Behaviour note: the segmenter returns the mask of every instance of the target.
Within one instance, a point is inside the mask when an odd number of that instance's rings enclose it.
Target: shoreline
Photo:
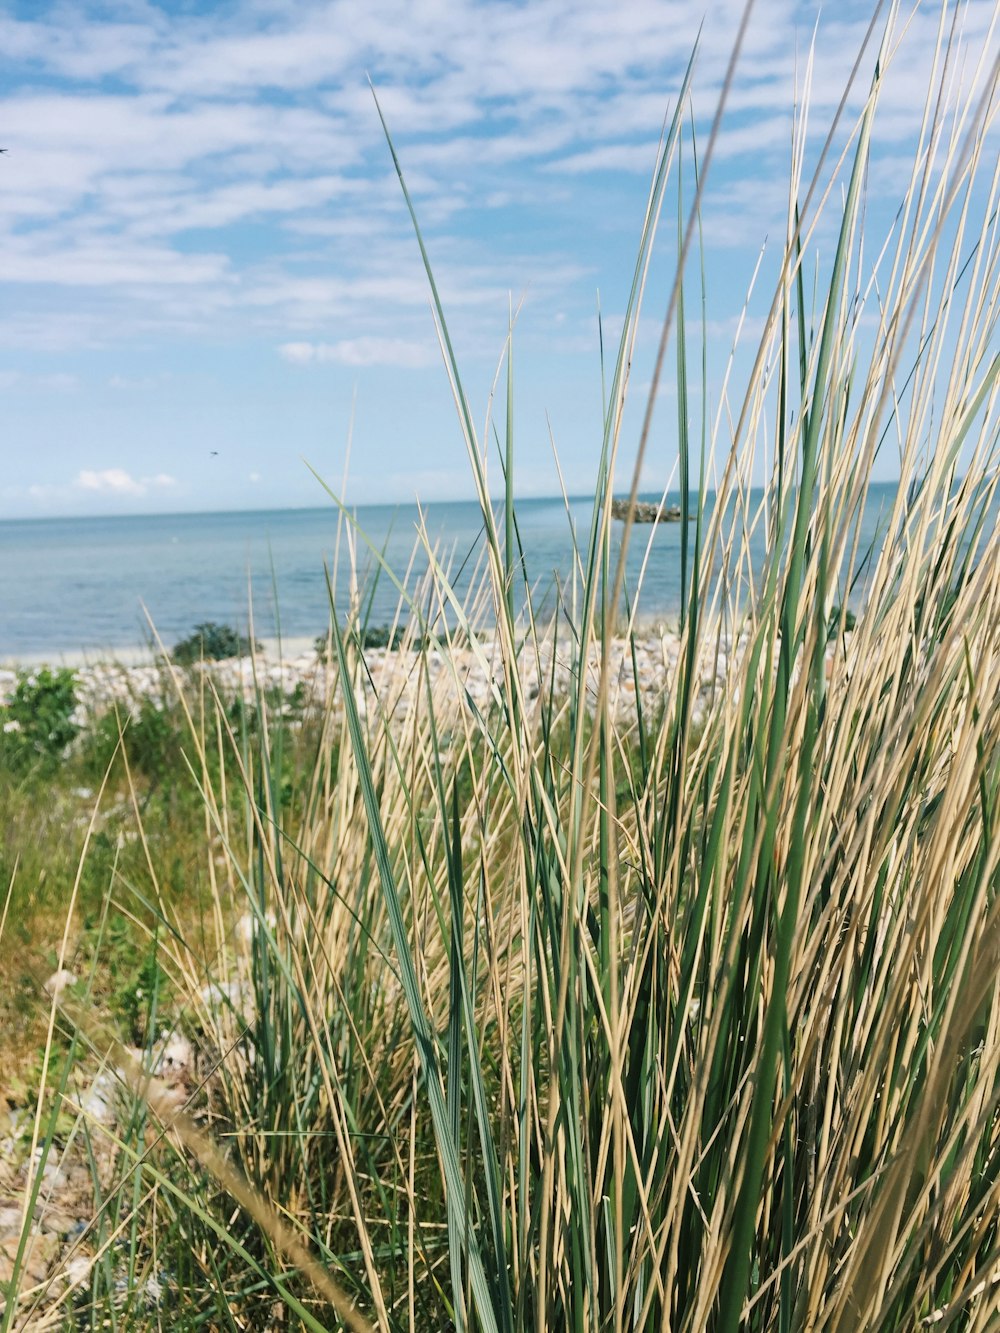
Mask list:
[[[169,660],[170,645],[132,644],[102,647],[68,647],[8,653],[0,650],[0,673],[31,671],[48,667],[52,669],[68,668],[75,671],[162,666]],[[255,657],[270,664],[287,663],[300,660],[306,655],[315,656],[315,646],[321,633],[274,636],[255,635],[258,646]],[[679,611],[639,614],[632,629],[637,642],[678,636]],[[477,633],[480,643],[491,642],[495,632],[492,628],[481,627]],[[237,658],[220,659],[207,665],[216,666],[251,659],[250,653]],[[546,628],[539,632],[539,641],[547,641],[550,630]],[[381,649],[366,649],[366,656],[372,652],[387,651]],[[617,632],[613,637],[616,642],[623,636]]]
[[[72,670],[76,705],[71,721],[83,732],[113,709],[136,718],[147,703],[161,711],[209,686],[223,699],[253,705],[263,697],[279,714],[302,717],[326,708],[341,711],[339,671],[318,651],[315,635],[259,639],[256,651],[236,657],[175,666],[165,651],[146,647],[106,654],[39,654],[32,660],[0,665],[0,711],[11,703],[21,681],[46,668]],[[356,704],[364,717],[383,712],[395,722],[427,707],[428,684],[438,709],[472,706],[483,713],[500,704],[506,690],[499,646],[493,628],[478,632],[474,647],[460,640],[449,649],[411,645],[362,649],[363,667],[354,674]],[[682,653],[678,624],[663,619],[636,623],[629,638],[620,632],[606,642],[592,641],[584,669],[588,699],[595,702],[603,666],[607,672],[611,716],[620,721],[636,720],[638,704],[651,717],[670,694]],[[519,626],[518,679],[523,702],[531,711],[539,699],[565,700],[576,687],[575,650],[564,622],[554,644],[551,626],[529,642],[527,626]],[[700,642],[690,705],[693,724],[701,725],[721,692],[742,688],[740,666],[748,641],[748,629],[735,627],[730,633],[710,634]],[[838,644],[832,638],[826,647],[828,676]],[[849,628],[842,639],[845,646],[854,636]],[[773,645],[773,664],[777,663],[778,645]]]
[[[77,671],[99,668],[128,668],[155,666],[163,666],[169,653],[169,648],[135,644],[104,648],[69,648],[0,655],[0,671],[27,671],[44,668],[67,668]],[[287,660],[313,650],[316,636],[298,635],[280,638],[259,638],[260,649],[257,655],[268,660]],[[236,661],[241,659],[222,659],[226,661]]]
[[[74,671],[77,708],[74,721],[82,728],[115,707],[133,712],[147,701],[159,709],[169,706],[180,694],[208,679],[222,696],[253,702],[259,690],[283,696],[297,706],[324,706],[339,693],[337,668],[316,653],[314,636],[264,640],[255,654],[174,668],[164,654],[144,649],[120,653],[114,660],[105,655],[66,654],[61,660],[50,654],[0,666],[0,708],[10,702],[20,680],[44,668]],[[439,705],[465,704],[466,696],[480,709],[489,709],[503,687],[503,672],[493,631],[479,635],[476,648],[457,643],[450,651],[434,648],[366,648],[363,653],[365,668],[356,679],[357,702],[365,713],[379,700],[397,719],[426,703],[427,676]],[[676,628],[659,627],[635,627],[632,640],[616,635],[607,646],[613,712],[634,713],[637,694],[646,708],[656,708],[676,671],[681,642]],[[568,638],[553,646],[551,634],[539,634],[537,646],[521,656],[520,685],[528,704],[544,695],[567,696],[574,682]],[[706,643],[699,678],[699,705],[707,705],[709,695],[724,686],[739,645],[716,647]],[[592,643],[586,668],[592,690],[597,691],[603,644]]]

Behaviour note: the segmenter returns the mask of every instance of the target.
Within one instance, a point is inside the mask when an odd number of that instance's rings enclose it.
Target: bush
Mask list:
[[[143,698],[134,705],[127,720],[113,709],[105,713],[82,742],[84,768],[92,778],[99,779],[112,763],[124,730],[123,744],[130,766],[152,780],[158,780],[170,770],[171,763],[179,756],[182,735],[177,715],[169,709],[158,707],[153,700]]]
[[[827,639],[831,641],[839,636],[841,629],[841,617],[843,613],[843,632],[850,632],[854,630],[856,625],[856,615],[849,609],[843,612],[840,605],[836,605],[832,608],[828,624]]]
[[[392,629],[385,625],[370,627],[365,627],[360,633],[359,637],[362,649],[388,649],[395,650],[400,646],[404,633],[403,628],[397,625]]]
[[[384,624],[379,626],[367,626],[358,631],[357,638],[362,650],[379,649],[397,650],[402,644],[405,632],[403,626],[397,625],[392,628]],[[321,661],[327,661],[329,638],[326,633],[315,638],[314,650]],[[418,648],[420,640],[416,640],[413,646]]]
[[[245,655],[253,650],[260,651],[261,644],[241,634],[231,626],[212,622],[205,622],[196,626],[191,635],[177,643],[172,650],[171,657],[176,664],[186,666],[204,660],[221,660]]]
[[[66,667],[53,672],[47,668],[20,675],[14,695],[9,704],[0,709],[2,725],[2,756],[11,767],[21,768],[33,762],[58,760],[80,729],[74,718],[77,703],[74,672]]]

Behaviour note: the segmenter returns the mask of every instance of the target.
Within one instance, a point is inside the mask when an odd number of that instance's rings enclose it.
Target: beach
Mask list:
[[[207,685],[224,698],[252,703],[262,694],[272,707],[293,701],[297,708],[319,709],[329,700],[338,709],[338,671],[311,639],[300,637],[281,641],[264,639],[252,655],[177,668],[166,655],[139,649],[110,657],[81,654],[39,655],[33,661],[0,667],[0,707],[10,702],[21,678],[33,680],[42,669],[72,670],[77,702],[73,720],[80,728],[116,708],[125,716],[146,701],[160,709]],[[438,704],[470,703],[483,713],[503,698],[505,680],[496,635],[487,631],[474,644],[365,649],[354,682],[360,708],[366,713],[378,703],[398,721],[426,703],[427,681]],[[637,700],[649,718],[661,707],[675,675],[682,644],[678,629],[662,626],[636,630],[631,636],[610,639],[605,660],[600,641],[591,643],[587,667],[587,697],[596,698],[604,660],[611,715],[624,719],[635,716]],[[522,639],[518,688],[528,706],[544,696],[565,697],[574,685],[576,671],[571,650],[546,634]],[[700,643],[692,715],[700,723],[714,693],[725,687],[730,667],[746,647],[746,634],[733,639],[720,633]]]

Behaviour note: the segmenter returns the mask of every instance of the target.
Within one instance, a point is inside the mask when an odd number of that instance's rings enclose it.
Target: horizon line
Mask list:
[[[313,513],[328,509],[334,514],[339,512],[337,502],[330,501],[326,504],[300,504],[204,509],[116,511],[92,513],[70,512],[30,515],[0,515],[0,524],[143,519],[163,519],[283,513]],[[475,496],[464,498],[441,498],[386,501],[339,501],[346,510],[376,509],[425,508],[431,506],[481,504]],[[515,497],[515,503],[593,501],[593,494],[586,492],[579,493],[529,494]],[[639,490],[637,499],[679,496],[681,491],[673,488],[667,491]],[[899,477],[870,482],[874,486],[899,485]],[[503,504],[504,496],[491,496],[491,504]],[[713,487],[703,491],[706,496],[716,495],[717,489]],[[752,493],[766,488],[761,484],[749,488]],[[612,498],[627,498],[627,491],[623,496],[613,491]]]

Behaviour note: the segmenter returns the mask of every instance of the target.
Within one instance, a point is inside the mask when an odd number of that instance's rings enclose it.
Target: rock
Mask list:
[[[41,1220],[41,1227],[43,1232],[62,1237],[68,1236],[74,1229],[77,1223],[77,1218],[57,1209],[43,1213]]]
[[[236,938],[244,944],[249,945],[253,941],[257,924],[257,919],[253,913],[245,913],[238,920],[235,927]],[[265,914],[266,927],[273,932],[278,921],[273,910],[268,910]]]
[[[683,518],[680,506],[672,505],[661,508],[658,504],[648,502],[636,501],[631,510],[634,523],[679,522]],[[630,507],[627,499],[613,499],[611,503],[611,513],[613,518],[624,520],[629,517]],[[692,513],[689,517],[693,520],[696,516]]]
[[[209,1010],[235,1010],[242,1014],[247,1001],[246,986],[238,979],[224,983],[212,982],[199,991],[200,998]]]
[[[59,1248],[58,1236],[33,1231],[28,1238],[21,1269],[21,1281],[35,1286],[44,1281],[48,1274]],[[0,1282],[9,1283],[13,1278],[15,1263],[21,1239],[19,1234],[0,1239]]]
[[[83,1111],[89,1118],[103,1124],[107,1124],[113,1121],[116,1090],[116,1081],[110,1073],[104,1072],[98,1074],[90,1088],[81,1100],[80,1104]]]
[[[175,1032],[166,1037],[165,1043],[154,1066],[155,1072],[169,1084],[180,1081],[193,1074],[195,1061],[194,1051],[191,1042],[181,1034]]]
[[[67,969],[62,968],[52,974],[44,984],[45,991],[52,997],[57,997],[62,991],[76,983],[78,979],[74,973]]]
[[[66,1176],[57,1157],[47,1157],[44,1148],[38,1146],[33,1155],[33,1164],[35,1171],[41,1170],[42,1179],[50,1189],[62,1188],[66,1180]]]
[[[79,1285],[88,1280],[93,1264],[93,1259],[86,1255],[76,1254],[69,1259],[64,1274],[65,1279],[70,1288]]]
[[[164,1284],[159,1275],[150,1275],[139,1289],[139,1293],[148,1305],[158,1306],[164,1294]]]

